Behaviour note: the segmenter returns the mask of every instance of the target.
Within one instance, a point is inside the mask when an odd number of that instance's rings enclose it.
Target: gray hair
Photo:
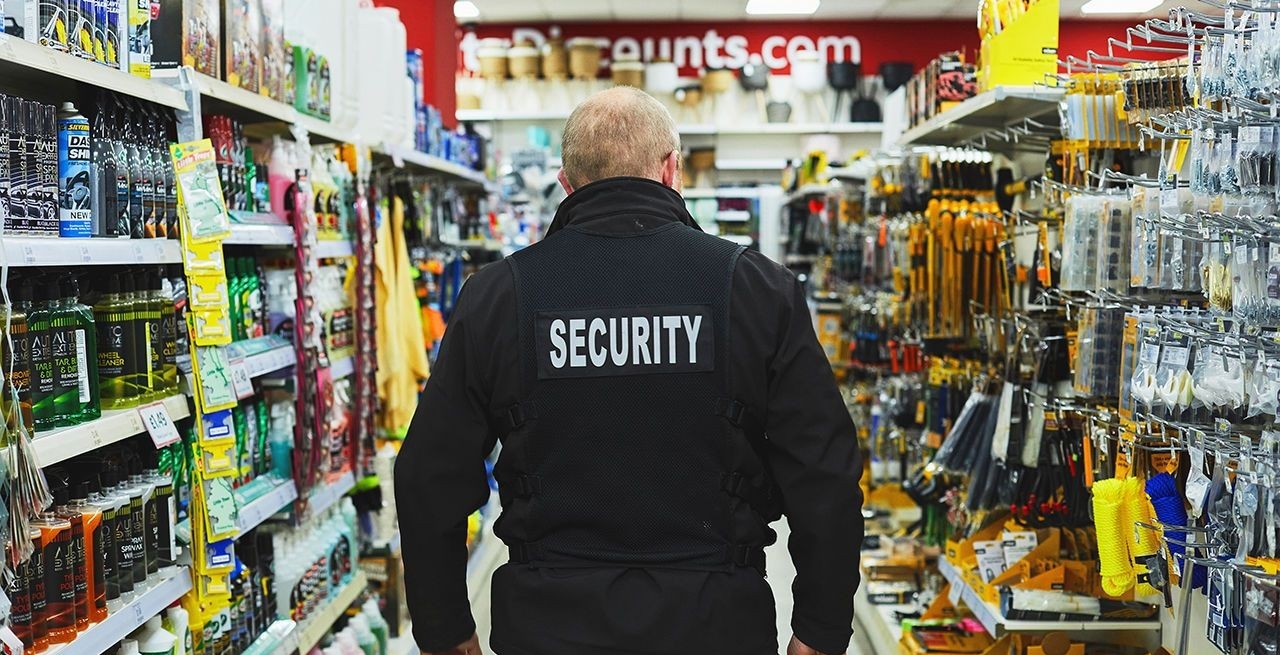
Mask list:
[[[576,107],[567,121],[563,135],[562,158],[565,175],[571,185],[576,188],[597,180],[613,177],[628,176],[659,179],[663,162],[672,152],[681,153],[680,137],[671,115],[663,105],[647,93],[630,86],[618,86],[595,94]]]

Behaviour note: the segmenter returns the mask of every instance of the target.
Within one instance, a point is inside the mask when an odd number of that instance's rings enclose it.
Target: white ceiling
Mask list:
[[[481,12],[480,22],[561,22],[619,20],[623,21],[722,20],[749,20],[778,21],[780,16],[748,16],[745,12],[746,0],[473,0]],[[819,10],[811,17],[780,17],[785,20],[880,19],[975,19],[977,3],[973,0],[822,0]],[[1087,0],[1061,0],[1061,15],[1065,18],[1082,18],[1079,8]],[[1167,1],[1147,16],[1167,16],[1168,8],[1176,3],[1172,0]],[[1131,16],[1097,15],[1092,18],[1126,19]]]

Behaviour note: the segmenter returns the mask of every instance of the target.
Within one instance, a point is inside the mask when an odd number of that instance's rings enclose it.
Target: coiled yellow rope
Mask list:
[[[1126,517],[1125,482],[1117,479],[1097,480],[1092,487],[1094,518],[1096,528],[1101,584],[1104,592],[1112,596],[1121,596],[1135,585],[1135,576],[1129,554],[1133,522]]]

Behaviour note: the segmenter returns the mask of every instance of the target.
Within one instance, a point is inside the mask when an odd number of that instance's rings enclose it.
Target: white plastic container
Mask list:
[[[166,627],[177,639],[174,646],[174,655],[189,655],[192,651],[192,640],[189,625],[189,613],[180,606],[173,606],[166,609]]]
[[[162,618],[158,615],[149,618],[139,633],[137,642],[140,655],[174,655],[177,637],[162,627]]]

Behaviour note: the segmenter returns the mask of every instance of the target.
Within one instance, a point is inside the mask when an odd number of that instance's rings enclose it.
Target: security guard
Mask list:
[[[571,195],[561,204],[544,240],[472,275],[459,297],[436,364],[395,466],[408,602],[416,641],[425,653],[480,654],[467,594],[466,517],[488,501],[484,459],[499,440],[503,447],[494,469],[503,510],[493,530],[509,547],[510,561],[493,575],[491,647],[500,655],[761,655],[778,653],[774,600],[764,577],[764,548],[777,538],[767,524],[787,514],[794,567],[791,655],[844,652],[849,644],[862,532],[859,453],[855,430],[812,326],[804,290],[792,274],[760,254],[700,232],[681,199],[679,135],[666,109],[639,90],[621,87],[598,93],[574,110],[564,130],[562,184]]]

